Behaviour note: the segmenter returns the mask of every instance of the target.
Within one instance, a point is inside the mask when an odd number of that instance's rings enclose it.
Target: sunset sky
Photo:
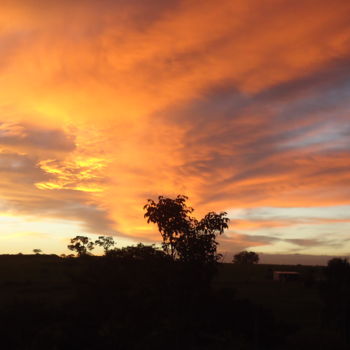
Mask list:
[[[168,0],[1,0],[0,13],[0,253],[29,253],[36,247],[47,253],[67,253],[68,239],[78,234],[95,235],[114,235],[119,247],[128,244],[157,242],[161,238],[155,227],[146,223],[142,208],[148,197],[187,195],[199,218],[208,211],[227,211],[231,220],[230,228],[220,240],[220,250],[229,253],[247,249],[267,254],[295,254],[319,256],[350,256],[350,0],[218,0]]]

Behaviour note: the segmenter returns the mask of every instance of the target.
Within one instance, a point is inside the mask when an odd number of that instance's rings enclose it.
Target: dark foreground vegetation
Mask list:
[[[116,249],[111,239],[101,236],[95,243],[105,248],[105,255],[100,257],[88,254],[93,247],[93,243],[81,236],[72,239],[70,249],[77,252],[78,257],[60,257],[52,255],[34,255],[0,256],[0,326],[1,344],[4,349],[170,349],[267,349],[348,349],[350,328],[350,270],[348,261],[340,259],[332,259],[327,268],[315,267],[258,265],[242,263],[242,259],[236,264],[218,264],[220,256],[216,251],[216,235],[222,233],[227,226],[226,213],[208,213],[201,221],[191,217],[193,209],[186,206],[186,197],[178,196],[175,200],[159,197],[159,202],[149,201],[145,208],[148,221],[157,224],[163,239],[163,249],[142,245]],[[273,280],[274,270],[299,272],[299,280],[283,282]]]
[[[44,255],[0,256],[0,332],[3,349],[232,349],[348,349],[349,315],[349,282],[329,279],[326,274],[331,270],[319,267],[219,264],[217,275],[209,286],[199,271],[192,270],[180,264],[175,264],[156,254],[152,257],[143,256],[62,258]],[[293,282],[277,282],[272,280],[270,272],[275,269],[301,271],[301,280]]]

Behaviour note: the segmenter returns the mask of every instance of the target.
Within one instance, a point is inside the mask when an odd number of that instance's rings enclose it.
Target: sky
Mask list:
[[[75,0],[1,0],[0,20],[0,253],[29,253],[36,247],[47,253],[67,253],[68,239],[81,233],[95,239],[98,235],[113,235],[119,246],[140,242],[155,243],[161,240],[156,228],[145,221],[142,208],[148,198],[156,199],[158,195],[174,197],[178,194],[187,195],[199,218],[209,211],[226,211],[231,219],[229,230],[219,238],[220,249],[228,260],[233,253],[244,249],[253,250],[267,256],[312,263],[333,256],[350,256],[350,2],[346,0],[236,0],[170,0]]]

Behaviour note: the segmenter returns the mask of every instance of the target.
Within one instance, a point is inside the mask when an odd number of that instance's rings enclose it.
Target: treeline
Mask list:
[[[238,300],[232,290],[214,290],[212,283],[220,256],[217,252],[216,236],[224,232],[228,225],[226,213],[209,212],[201,221],[191,216],[193,209],[186,205],[187,196],[179,196],[174,199],[159,197],[157,202],[150,199],[144,208],[146,221],[156,224],[162,237],[162,249],[141,244],[131,247],[115,248],[113,238],[101,236],[94,242],[83,236],[73,238],[69,247],[79,258],[60,259],[66,289],[60,293],[25,293],[18,295],[1,307],[0,324],[2,344],[7,349],[170,349],[190,349],[249,348],[258,346],[262,349],[279,348],[289,330],[288,326],[278,324],[270,312],[247,301]],[[105,255],[101,257],[88,254],[97,244],[105,250]]]
[[[77,236],[71,240],[70,247],[79,257],[60,259],[47,270],[47,284],[32,284],[30,276],[23,278],[23,286],[2,286],[4,290],[11,287],[15,291],[0,297],[0,327],[2,346],[7,349],[116,349],[120,350],[145,349],[165,349],[169,350],[186,349],[249,349],[256,350],[291,349],[289,340],[298,330],[298,324],[276,319],[272,311],[247,299],[238,298],[234,289],[216,287],[214,279],[217,273],[219,258],[216,237],[228,227],[226,213],[209,212],[201,221],[192,217],[193,209],[186,205],[187,196],[179,196],[174,199],[159,197],[157,201],[149,200],[145,207],[145,218],[151,223],[156,224],[162,237],[162,249],[141,244],[117,249],[113,238],[101,236],[94,242],[83,236]],[[348,348],[346,333],[349,317],[349,270],[347,260],[340,263],[330,263],[326,271],[327,278],[320,286],[324,302],[324,320],[337,314],[336,322],[330,321],[324,327],[332,327],[343,336],[338,349]],[[95,245],[101,246],[106,253],[102,256],[93,256],[89,253]],[[243,254],[238,260],[249,257],[255,263],[256,257],[251,254]]]

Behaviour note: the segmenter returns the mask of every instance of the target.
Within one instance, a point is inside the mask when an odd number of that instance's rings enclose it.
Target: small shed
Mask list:
[[[274,271],[273,274],[273,280],[276,281],[294,281],[299,280],[300,275],[299,272],[293,271]]]

